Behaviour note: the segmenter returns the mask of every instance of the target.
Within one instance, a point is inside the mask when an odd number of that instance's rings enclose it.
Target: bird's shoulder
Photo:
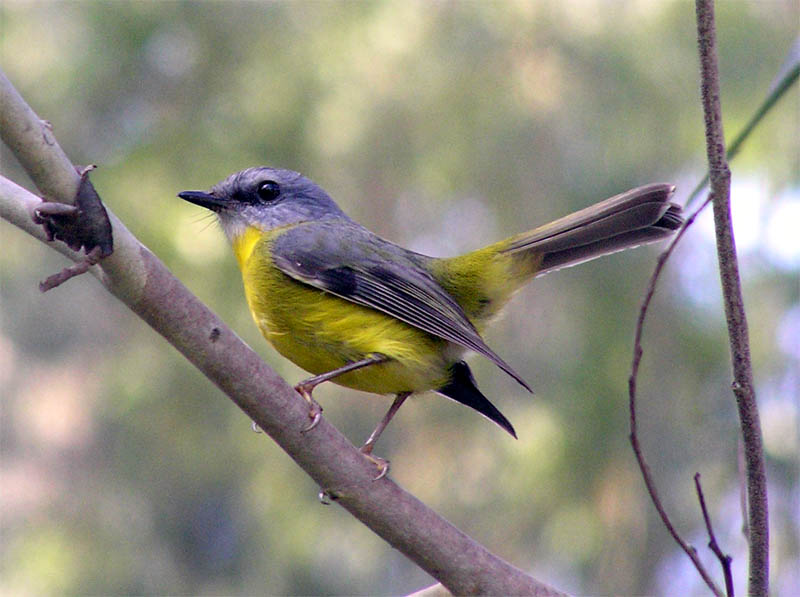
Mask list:
[[[292,259],[302,259],[302,263],[293,265],[293,267],[320,269],[347,267],[366,270],[382,267],[396,266],[405,269],[424,270],[429,258],[412,252],[379,236],[357,223],[345,218],[326,218],[303,223],[293,226],[274,238],[271,244],[272,255],[279,260]]]

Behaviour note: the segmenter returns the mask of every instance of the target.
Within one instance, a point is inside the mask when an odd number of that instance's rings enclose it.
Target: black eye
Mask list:
[[[275,200],[280,195],[280,188],[279,184],[271,180],[267,180],[260,183],[257,188],[257,194],[263,201],[267,202]]]

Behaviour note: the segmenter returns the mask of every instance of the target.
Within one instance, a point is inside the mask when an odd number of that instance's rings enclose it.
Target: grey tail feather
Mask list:
[[[672,235],[683,223],[680,206],[669,201],[675,187],[667,183],[655,183],[633,189],[574,213],[549,224],[517,236],[506,250],[511,253],[524,253],[529,251],[544,254],[537,276],[564,267],[573,265],[631,247],[664,239]]]
[[[545,254],[537,276],[566,267],[572,266],[597,257],[610,254],[640,245],[656,242],[672,236],[683,223],[680,207],[670,203],[668,209],[659,220],[647,227],[619,234],[613,237],[585,245]]]
[[[477,411],[504,429],[516,439],[517,435],[511,423],[480,391],[477,387],[473,376],[467,364],[462,361],[453,365],[451,369],[452,375],[451,381],[436,392],[470,407]]]

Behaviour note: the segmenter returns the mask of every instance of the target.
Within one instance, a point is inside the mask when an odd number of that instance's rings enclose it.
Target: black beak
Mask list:
[[[225,206],[225,201],[213,195],[203,191],[185,191],[178,193],[178,197],[179,197],[191,203],[204,207],[213,211],[218,212]]]

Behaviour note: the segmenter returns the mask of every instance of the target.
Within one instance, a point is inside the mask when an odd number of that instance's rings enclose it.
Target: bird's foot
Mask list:
[[[300,431],[303,433],[307,433],[316,427],[320,421],[323,409],[313,398],[312,393],[314,386],[309,386],[301,382],[294,389],[309,403],[309,417],[311,421],[310,425]]]
[[[372,449],[374,444],[367,443],[358,450],[369,460],[377,466],[379,474],[372,481],[377,481],[383,478],[388,474],[390,467],[390,462],[386,459],[372,455]]]

